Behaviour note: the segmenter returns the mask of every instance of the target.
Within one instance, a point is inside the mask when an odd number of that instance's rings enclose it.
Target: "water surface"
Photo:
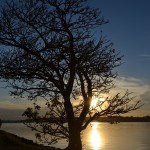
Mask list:
[[[88,126],[88,127],[82,135],[83,149],[86,150],[136,150],[150,150],[150,123],[131,123],[133,122],[127,123],[112,124],[106,123],[101,123],[95,122]],[[35,138],[34,134],[31,130],[21,123],[3,123],[2,128],[4,130],[15,134],[19,136],[27,138],[32,140],[35,142],[37,142]],[[58,147],[65,148],[66,146],[66,142],[62,140],[57,146]]]

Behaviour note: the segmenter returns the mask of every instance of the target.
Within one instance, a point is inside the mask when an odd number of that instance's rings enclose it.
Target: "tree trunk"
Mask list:
[[[82,144],[81,140],[80,131],[77,129],[74,128],[70,130],[69,137],[69,143],[67,148],[65,149],[68,150],[82,150]]]
[[[82,144],[80,134],[81,130],[79,129],[81,129],[79,124],[77,120],[75,120],[73,109],[73,107],[70,101],[70,94],[65,94],[64,99],[65,100],[64,105],[66,111],[68,123],[69,133],[69,143],[67,148],[65,149],[68,150],[82,150]],[[66,96],[69,95],[68,97]]]

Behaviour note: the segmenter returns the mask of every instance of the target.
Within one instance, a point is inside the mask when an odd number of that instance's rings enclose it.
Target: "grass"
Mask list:
[[[33,143],[33,141],[25,139],[26,138],[22,138],[10,133],[0,130],[0,150],[3,150],[1,149],[6,150],[56,150],[56,148],[52,147],[45,146],[39,145],[35,143]]]

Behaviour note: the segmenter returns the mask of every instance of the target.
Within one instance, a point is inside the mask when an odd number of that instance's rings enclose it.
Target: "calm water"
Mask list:
[[[91,124],[82,135],[83,147],[84,150],[136,150],[150,150],[150,123],[127,123],[111,124],[113,125],[106,123],[96,123],[96,122]],[[26,138],[34,140],[36,142],[34,135],[34,133],[28,128],[24,125],[20,123],[4,123],[2,127],[2,129],[18,135]],[[66,145],[65,141],[61,141],[61,143],[57,146],[65,149]]]

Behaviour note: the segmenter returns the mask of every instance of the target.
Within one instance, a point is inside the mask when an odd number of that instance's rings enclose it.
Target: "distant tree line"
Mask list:
[[[110,117],[102,117],[98,119],[97,120],[97,121],[102,122],[118,123],[121,122],[150,122],[150,116],[138,117],[129,116],[131,117],[127,116],[128,117],[117,116],[112,116]]]
[[[106,122],[111,122],[109,123],[113,122],[111,123],[116,122],[150,122],[150,116],[137,117],[131,116],[125,116],[127,117],[119,116],[111,116],[107,117],[102,117],[98,118],[95,120],[93,121]],[[22,120],[2,120],[4,121],[0,120],[1,124],[4,123],[23,123],[26,121]],[[29,120],[30,122],[34,122],[34,119],[33,121]],[[26,122],[28,121],[27,119]]]

